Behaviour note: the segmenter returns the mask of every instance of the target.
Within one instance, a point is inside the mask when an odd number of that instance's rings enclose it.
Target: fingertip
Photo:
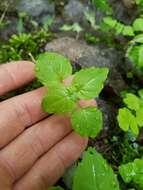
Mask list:
[[[79,105],[83,107],[92,106],[97,106],[96,100],[95,99],[91,99],[89,100],[81,100],[79,101]]]

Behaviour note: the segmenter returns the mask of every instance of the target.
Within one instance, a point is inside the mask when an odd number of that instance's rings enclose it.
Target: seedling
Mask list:
[[[36,75],[39,80],[44,86],[48,87],[48,92],[44,97],[42,103],[43,110],[51,114],[69,114],[71,119],[72,128],[82,136],[95,137],[99,133],[102,128],[102,114],[100,110],[96,107],[92,106],[82,107],[80,104],[80,100],[89,100],[94,98],[98,96],[101,91],[103,87],[103,84],[107,77],[108,72],[108,68],[96,68],[94,67],[83,69],[73,75],[73,81],[68,85],[64,84],[64,80],[68,78],[68,77],[72,75],[72,67],[68,59],[61,55],[56,53],[47,52],[40,55],[39,56],[36,62]]]

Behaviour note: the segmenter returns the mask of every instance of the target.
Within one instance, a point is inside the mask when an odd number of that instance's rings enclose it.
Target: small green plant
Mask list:
[[[90,24],[93,29],[96,30],[100,28],[97,24],[96,26],[96,23],[95,12],[91,11],[86,11],[84,14],[86,19]]]
[[[72,75],[72,68],[70,63],[68,59],[61,55],[60,54],[47,52],[48,53],[41,54],[38,58],[36,62],[36,75],[39,80],[43,85],[48,87],[48,92],[43,99],[42,106],[45,112],[51,113],[64,114],[69,113],[71,117],[71,121],[73,129],[81,135],[84,136],[95,137],[99,133],[102,128],[102,114],[100,110],[95,107],[91,106],[85,107],[81,107],[79,101],[82,100],[88,100],[97,97],[103,88],[103,84],[107,77],[108,72],[108,68],[97,68],[93,67],[85,69],[79,71],[74,74],[73,79],[70,85],[63,85],[63,81],[71,75]]]
[[[76,169],[75,174],[73,178],[73,185],[72,190],[115,190],[120,190],[119,185],[117,178],[112,169],[107,163],[105,159],[94,149],[92,148],[88,148],[88,150],[84,153],[82,161],[80,162],[79,163]],[[49,190],[63,190],[58,187],[54,189],[54,186],[53,189],[51,188],[47,189]]]
[[[17,31],[19,34],[24,33],[24,29],[25,31],[24,26],[24,20],[27,15],[25,12],[20,12],[19,14],[18,12],[19,19],[18,20],[17,27]]]
[[[80,24],[76,22],[77,23],[70,24],[72,25],[68,24],[64,24],[60,29],[62,31],[71,31],[76,32],[77,36],[76,34],[76,38],[78,38],[80,33],[84,30],[80,25]]]
[[[105,31],[106,32],[110,31],[111,30],[115,31],[117,36],[118,35],[120,34],[124,36],[132,36],[136,35],[134,33],[133,27],[128,25],[128,26],[123,24],[115,19],[114,19],[110,16],[106,17],[105,18],[104,16],[103,21],[101,24],[101,30]]]
[[[95,5],[95,7],[99,9],[103,12],[107,13],[108,14],[112,14],[113,10],[112,12],[112,8],[108,1],[109,0],[99,0],[101,1],[97,0],[92,0],[93,5]]]
[[[140,190],[138,189],[142,190],[143,188],[143,160],[141,159],[135,159],[134,162],[131,162],[127,164],[123,165],[122,164],[119,168],[119,172],[121,176],[125,183],[130,183],[132,182],[138,186],[138,188],[136,189]]]
[[[135,37],[132,41],[130,41],[126,54],[126,57],[133,62],[134,66],[141,69],[143,68],[143,34],[140,34],[136,36]]]
[[[34,32],[30,34],[23,33],[19,34],[15,35],[17,34],[12,35],[8,42],[6,43],[0,44],[0,63],[4,63],[13,60],[23,60],[21,59],[29,60],[29,54],[31,54],[34,56],[35,56],[40,53],[41,53],[41,49],[42,49],[45,43],[47,43],[48,40],[51,39],[52,35],[49,33],[48,33],[42,29],[41,30]],[[38,43],[38,47],[37,45]]]
[[[139,133],[139,128],[142,127],[143,127],[143,106],[142,91],[139,91],[139,93],[140,97],[135,95],[131,93],[127,93],[125,98],[123,100],[126,106],[127,107],[120,108],[119,111],[117,119],[118,119],[119,127],[124,131],[128,131],[130,128],[131,132],[135,135],[138,135]]]

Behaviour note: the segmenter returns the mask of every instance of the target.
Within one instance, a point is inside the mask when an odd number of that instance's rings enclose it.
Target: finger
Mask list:
[[[87,144],[87,139],[85,138],[80,137],[79,135],[74,132],[72,132],[56,145],[47,153],[37,161],[30,171],[20,180],[15,184],[14,189],[15,190],[26,190],[24,189],[31,190],[41,190],[47,187],[47,188],[53,185],[63,174],[66,168],[70,165],[79,157],[81,153],[85,148]]]
[[[0,148],[1,148],[7,144],[18,135],[27,127],[30,126],[36,122],[47,116],[47,114],[42,111],[41,105],[41,101],[46,89],[45,88],[41,88],[36,90],[35,90],[15,97],[7,100],[0,103]]]
[[[0,95],[1,95],[11,90],[16,89],[16,88],[21,86],[33,80],[34,78],[34,64],[32,62],[26,61],[17,61],[15,62],[11,62],[6,64],[2,64],[0,67]]]
[[[69,119],[63,116],[58,116],[54,115],[38,123],[34,126],[29,128],[16,139],[0,152],[0,164],[3,165],[3,166],[10,176],[13,182],[21,177],[26,171],[30,169],[37,159],[46,152],[63,138],[71,131]]]
[[[34,125],[33,127],[29,128],[22,134],[5,148],[1,151],[0,156],[0,166],[3,166],[5,171],[7,171],[7,175],[10,180],[8,181],[14,181],[24,174],[34,163],[40,156],[60,140],[67,134],[69,133],[71,129],[69,120],[65,118],[67,117],[61,116],[51,116],[51,117],[44,120]]]

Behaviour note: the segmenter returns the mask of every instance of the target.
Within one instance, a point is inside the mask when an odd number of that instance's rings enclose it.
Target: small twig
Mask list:
[[[36,63],[36,61],[32,54],[30,53],[27,54],[30,56],[30,57],[33,63]]]
[[[5,8],[5,9],[0,18],[0,25],[3,21],[5,16],[9,5],[8,4]]]

